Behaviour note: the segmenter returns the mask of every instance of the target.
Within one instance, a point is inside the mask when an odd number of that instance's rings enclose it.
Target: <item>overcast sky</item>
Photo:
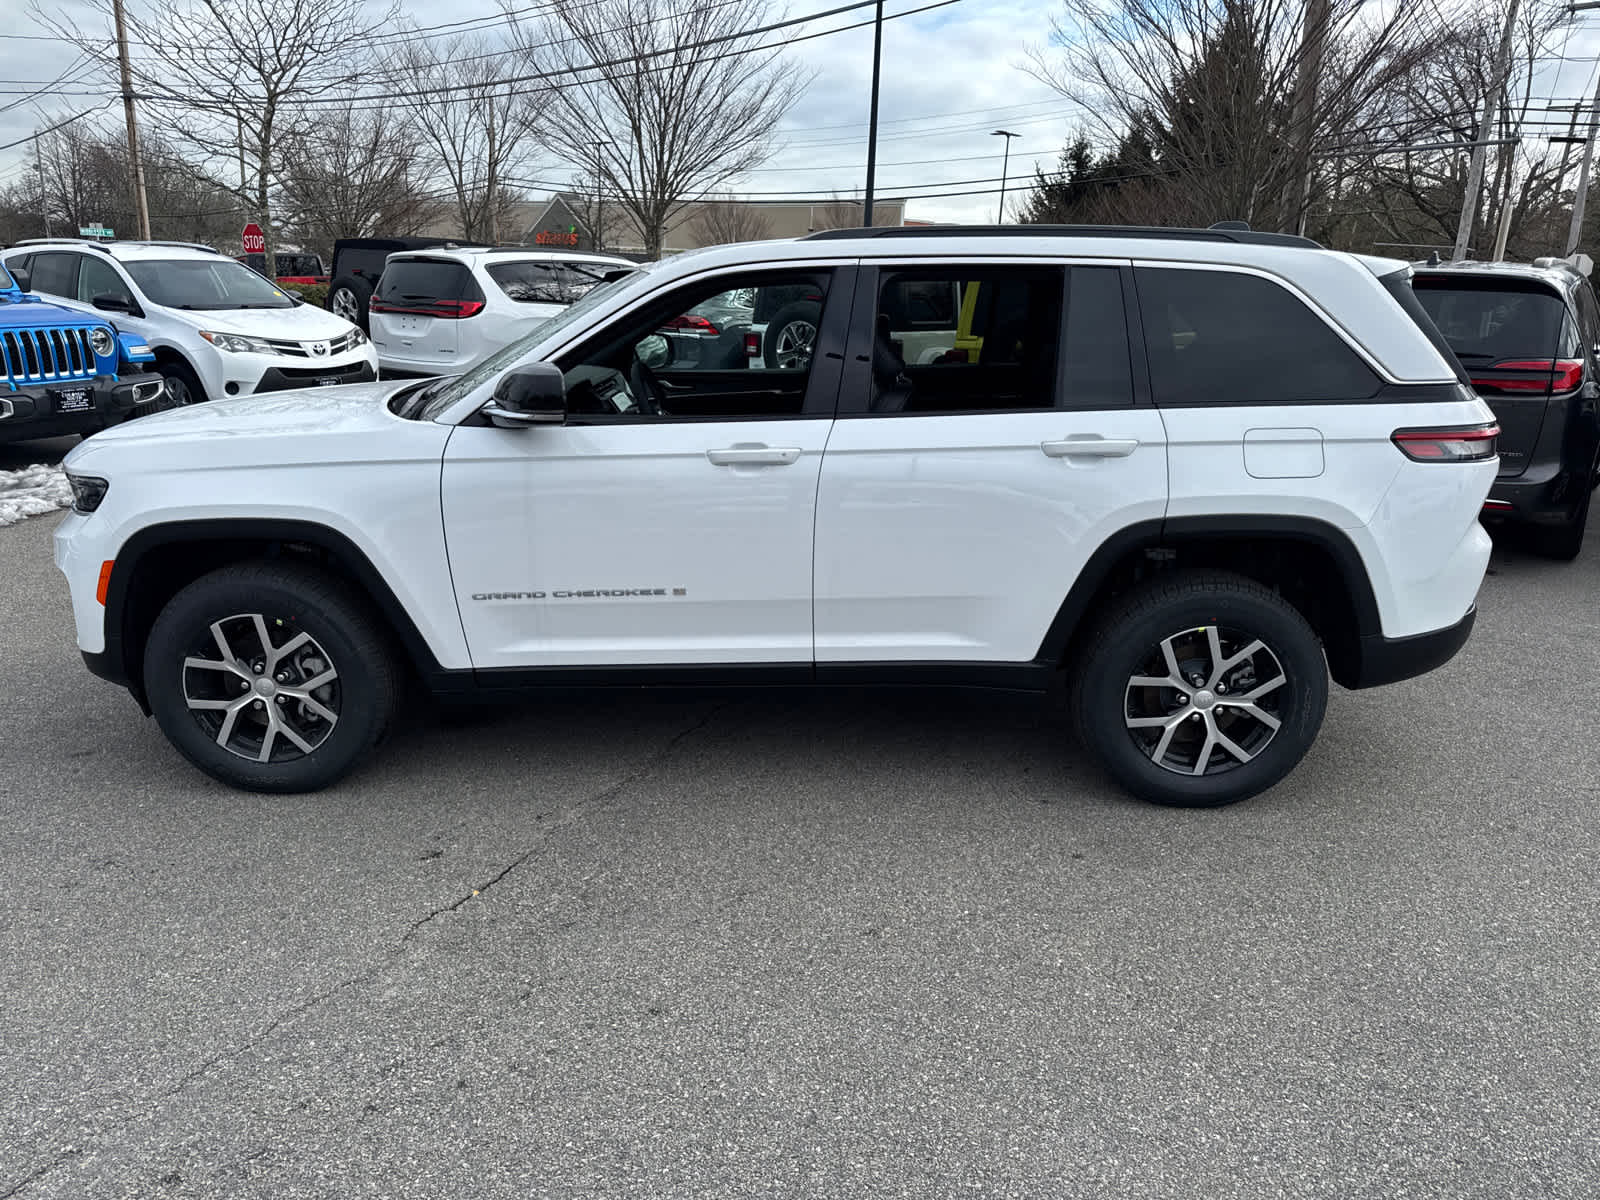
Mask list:
[[[994,220],[999,196],[998,181],[1001,174],[1004,140],[990,134],[1002,126],[1022,136],[1012,142],[1009,174],[1013,182],[1030,178],[1035,162],[1052,163],[1073,126],[1066,102],[1017,67],[1029,42],[1043,42],[1060,0],[964,0],[941,9],[885,22],[876,194],[887,199],[914,185],[921,191],[975,192],[980,194],[913,201],[907,215],[936,220]],[[858,194],[863,184],[872,51],[871,26],[799,43],[788,53],[816,74],[816,79],[782,126],[779,150],[765,166],[732,185],[736,192],[821,196]],[[74,67],[76,52],[62,43],[16,36],[44,33],[22,13],[0,27],[0,93],[0,135],[0,145],[24,138],[56,117],[98,103],[95,97],[41,97],[29,101],[15,94],[46,85]],[[496,13],[496,6],[483,0],[460,0],[446,8],[423,0],[405,0],[419,25]],[[22,178],[33,151],[27,144],[0,151],[0,183]],[[870,8],[791,30],[798,35],[869,18]],[[77,0],[57,0],[53,10],[81,16],[84,29],[92,28],[96,16]],[[792,15],[835,6],[822,0],[794,0]],[[929,0],[887,0],[886,15],[924,5]],[[564,179],[570,171],[551,161],[538,177]],[[120,104],[111,106],[103,119],[121,122]],[[129,9],[141,9],[142,0],[127,0]]]
[[[939,9],[885,22],[877,194],[885,199],[913,186],[923,194],[944,191],[976,194],[912,200],[907,215],[932,220],[993,221],[997,210],[1003,143],[990,132],[1002,127],[1022,135],[1011,144],[1009,204],[1018,201],[1036,163],[1048,166],[1081,122],[1066,102],[1019,67],[1029,46],[1043,44],[1062,0],[960,0]],[[870,26],[798,43],[788,52],[817,76],[783,125],[776,154],[765,166],[734,183],[733,189],[747,195],[858,195],[863,182],[873,33]],[[30,100],[15,94],[48,84],[75,66],[76,51],[48,39],[24,12],[22,0],[0,0],[17,15],[0,26],[0,94],[0,145],[22,139],[54,118],[97,103],[95,97],[42,97]],[[1563,58],[1542,70],[1536,91],[1557,100],[1589,93],[1600,39],[1600,14],[1590,14],[1561,49]],[[420,26],[496,14],[492,0],[456,0],[447,7],[429,0],[402,0]],[[26,144],[0,150],[0,183],[23,177],[31,148]],[[91,30],[98,19],[82,0],[54,0],[53,9]],[[864,20],[870,8],[791,30],[796,35]],[[826,0],[791,0],[793,15],[834,6]],[[546,161],[537,177],[563,181],[571,168]],[[930,0],[886,0],[887,15],[922,6]],[[120,105],[112,105],[103,119],[120,123]],[[136,12],[146,0],[126,0]]]

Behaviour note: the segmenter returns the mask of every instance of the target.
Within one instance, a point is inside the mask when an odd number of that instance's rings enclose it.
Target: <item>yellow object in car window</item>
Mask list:
[[[972,331],[981,284],[971,281],[963,286],[958,326],[953,349],[965,351],[967,355],[966,362],[977,363],[980,359],[984,339],[982,335],[974,335]]]

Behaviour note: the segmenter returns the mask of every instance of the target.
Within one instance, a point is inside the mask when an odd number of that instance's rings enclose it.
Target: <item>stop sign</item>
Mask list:
[[[265,252],[266,246],[264,234],[258,224],[252,222],[245,226],[242,233],[243,251],[248,254]]]

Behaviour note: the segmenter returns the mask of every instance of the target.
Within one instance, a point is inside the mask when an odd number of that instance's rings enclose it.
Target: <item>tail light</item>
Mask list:
[[[760,335],[753,333],[747,333],[744,338],[745,355],[750,358],[759,358],[762,352]]]
[[[369,302],[369,311],[381,313],[428,316],[449,319],[469,318],[484,310],[485,302],[481,300],[436,300],[417,303],[393,304],[374,299]]]
[[[708,336],[717,336],[721,332],[714,323],[704,316],[695,314],[684,314],[670,319],[661,326],[661,332],[685,332]]]
[[[1497,451],[1497,439],[1501,431],[1497,424],[1482,426],[1401,430],[1392,435],[1393,442],[1408,458],[1418,462],[1474,462],[1493,458]]]
[[[1523,378],[1483,377],[1472,377],[1472,384],[1476,387],[1502,392],[1542,393],[1548,390],[1557,395],[1576,390],[1583,382],[1584,365],[1581,360],[1557,360],[1506,360],[1490,364],[1487,369],[1495,371],[1520,371],[1530,373]]]

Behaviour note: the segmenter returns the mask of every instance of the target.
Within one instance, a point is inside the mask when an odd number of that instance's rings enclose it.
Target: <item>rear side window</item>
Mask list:
[[[1563,325],[1569,320],[1565,303],[1552,292],[1483,287],[1417,278],[1414,285],[1415,294],[1453,351],[1466,367],[1485,366],[1499,360],[1546,359],[1557,357],[1563,342]]]
[[[31,284],[34,291],[69,298],[76,296],[78,255],[64,252],[37,253],[33,258],[31,266]]]
[[[523,303],[550,303],[569,304],[580,298],[604,280],[606,274],[619,268],[597,263],[534,261],[491,262],[486,268],[487,272],[509,299]]]
[[[1324,320],[1287,289],[1259,276],[1227,271],[1159,268],[1135,268],[1154,398],[1158,405],[1235,405],[1332,402],[1367,399],[1379,392],[1383,381]]]
[[[387,305],[425,304],[440,301],[479,300],[483,298],[467,267],[452,260],[420,258],[392,260],[385,266],[375,297]]]

